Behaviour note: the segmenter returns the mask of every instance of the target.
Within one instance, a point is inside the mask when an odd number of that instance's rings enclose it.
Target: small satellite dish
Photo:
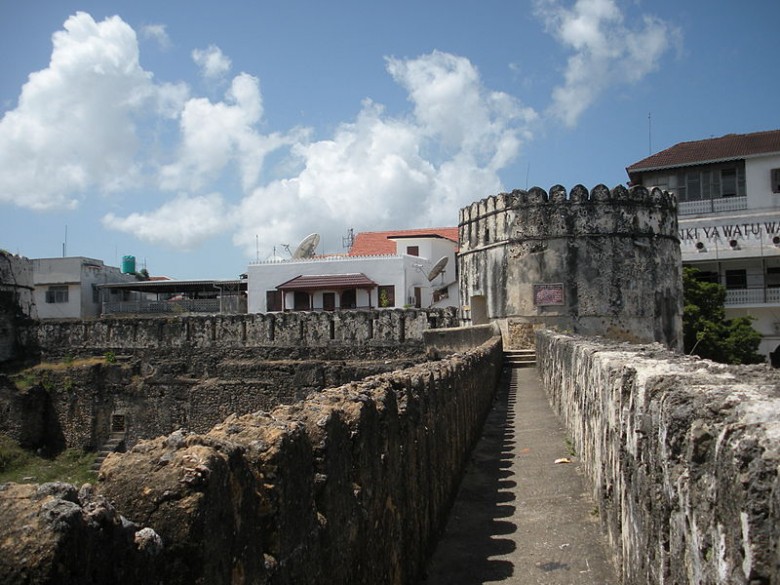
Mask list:
[[[313,233],[303,239],[297,247],[292,255],[292,259],[300,259],[313,257],[320,240],[319,234]]]
[[[448,262],[448,257],[445,256],[438,260],[429,272],[427,277],[429,282],[434,280],[437,276],[443,272]]]

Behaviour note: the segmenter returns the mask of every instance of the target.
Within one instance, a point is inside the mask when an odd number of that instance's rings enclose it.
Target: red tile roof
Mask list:
[[[396,243],[389,238],[435,237],[443,238],[458,244],[458,227],[440,227],[438,228],[430,228],[373,232],[363,232],[356,234],[353,244],[349,251],[348,256],[396,255]]]
[[[289,291],[300,290],[339,289],[364,288],[372,288],[378,285],[362,273],[350,273],[348,274],[324,275],[301,275],[275,287],[279,290]]]
[[[650,156],[627,167],[629,176],[636,172],[728,160],[738,159],[763,154],[780,153],[780,130],[773,130],[746,134],[731,134],[716,138],[680,143]]]

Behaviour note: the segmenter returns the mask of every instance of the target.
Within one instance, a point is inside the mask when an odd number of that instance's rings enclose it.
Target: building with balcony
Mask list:
[[[458,306],[458,291],[455,256],[458,242],[458,228],[450,227],[423,229],[357,233],[347,255],[315,255],[304,258],[275,259],[250,264],[247,271],[248,281],[248,312],[344,310],[365,308],[424,307]]]
[[[683,264],[697,268],[704,278],[726,285],[727,293],[725,308],[727,317],[750,316],[754,318],[753,326],[763,337],[759,350],[774,365],[780,365],[780,226],[780,130],[746,134],[731,134],[721,137],[681,143],[656,153],[627,167],[630,184],[661,188],[676,194],[679,202],[678,219]]]

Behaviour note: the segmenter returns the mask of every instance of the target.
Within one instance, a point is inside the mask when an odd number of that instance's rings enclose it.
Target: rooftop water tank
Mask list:
[[[127,274],[131,274],[136,272],[136,261],[135,256],[127,255],[122,257],[122,261],[121,272]]]

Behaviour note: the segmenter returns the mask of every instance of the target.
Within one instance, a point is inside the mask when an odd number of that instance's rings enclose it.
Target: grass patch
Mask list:
[[[63,481],[79,486],[85,483],[94,483],[96,477],[90,468],[96,457],[95,453],[87,452],[77,449],[67,449],[54,458],[48,458],[39,456],[18,446],[15,442],[6,436],[0,434],[0,483],[10,482],[25,483],[43,483],[53,481]]]
[[[26,390],[38,383],[48,390],[53,390],[53,384],[49,376],[50,373],[64,373],[76,368],[93,366],[98,364],[111,363],[115,363],[116,357],[113,362],[104,357],[94,357],[74,359],[70,356],[66,356],[64,360],[60,362],[49,362],[41,363],[13,374],[9,376],[19,390]],[[70,390],[66,381],[66,390]]]

